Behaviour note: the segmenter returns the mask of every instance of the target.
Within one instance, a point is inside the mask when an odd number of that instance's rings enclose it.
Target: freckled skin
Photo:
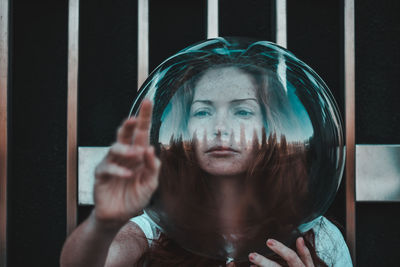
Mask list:
[[[213,175],[220,176],[230,176],[239,174],[245,172],[247,167],[253,156],[252,146],[255,134],[260,135],[263,123],[261,109],[256,96],[256,89],[252,77],[240,70],[234,67],[221,67],[223,68],[214,69],[207,71],[200,79],[196,85],[188,123],[188,128],[190,136],[196,136],[196,155],[200,165],[204,170]],[[209,150],[216,147],[222,147],[231,151],[219,152],[210,152]]]

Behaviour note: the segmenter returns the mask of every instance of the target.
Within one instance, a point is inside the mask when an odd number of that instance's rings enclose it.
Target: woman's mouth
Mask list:
[[[205,153],[214,156],[221,157],[234,155],[239,153],[240,152],[236,150],[231,148],[232,147],[220,146],[214,146],[206,151]]]

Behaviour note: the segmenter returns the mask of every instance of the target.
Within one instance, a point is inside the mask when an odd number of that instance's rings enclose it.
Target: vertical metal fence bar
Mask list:
[[[68,77],[67,128],[67,236],[73,231],[77,224],[77,110],[78,78],[78,60],[79,40],[78,42],[79,34],[79,0],[69,0],[68,31]]]
[[[218,9],[219,1],[217,0],[207,0],[207,39],[214,38],[215,38],[219,36],[219,26],[218,22],[219,20]]]
[[[0,266],[6,266],[7,256],[7,147],[7,134],[8,126],[7,128],[8,120],[7,106],[8,76],[8,28],[9,0],[0,0]]]
[[[275,0],[275,4],[276,10],[275,9],[276,15],[276,43],[281,46],[286,48],[287,46],[287,15],[286,0]]]
[[[137,91],[148,76],[149,68],[149,0],[139,0],[138,3],[138,51],[137,56],[138,60],[137,65],[138,63],[138,86]]]
[[[344,68],[345,74],[345,106],[346,128],[346,239],[348,243],[354,266],[356,266],[355,259],[356,259],[355,240],[356,227],[355,206],[355,46],[354,42],[355,38],[355,31],[354,26],[355,22],[354,9],[354,0],[345,0],[344,5],[344,48],[345,64]]]

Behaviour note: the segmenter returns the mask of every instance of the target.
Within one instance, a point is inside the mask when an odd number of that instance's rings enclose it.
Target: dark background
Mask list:
[[[60,251],[66,236],[66,165],[68,0],[46,1],[10,0],[10,47],[9,110],[8,237],[8,266],[58,266]],[[80,6],[80,24],[78,146],[108,146],[114,141],[116,128],[127,115],[136,95],[137,85],[137,1],[82,0]],[[400,96],[398,88],[400,81],[400,1],[394,0],[381,1],[365,0],[356,2],[355,10],[356,56],[356,144],[400,144]],[[343,45],[343,1],[288,0],[287,7],[288,29],[288,48],[318,72],[331,89],[344,115],[343,66],[344,62]],[[188,45],[206,38],[206,0],[150,0],[150,71],[166,58]],[[400,261],[400,203],[369,203],[356,203],[357,266],[398,266]],[[220,0],[219,32],[221,36],[244,36],[274,41],[275,31],[274,0]],[[327,215],[335,219],[345,227],[345,197],[344,178],[337,197]],[[79,220],[83,220],[91,207],[79,207]]]

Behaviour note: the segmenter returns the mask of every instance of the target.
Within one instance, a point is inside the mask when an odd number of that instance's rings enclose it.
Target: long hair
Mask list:
[[[305,233],[298,232],[296,226],[301,222],[303,209],[307,201],[306,164],[306,160],[301,149],[282,140],[279,144],[275,136],[270,136],[267,140],[263,138],[262,143],[258,150],[256,159],[249,168],[243,182],[245,186],[242,199],[242,206],[238,207],[233,218],[234,229],[239,229],[241,238],[235,246],[238,254],[248,254],[247,247],[240,247],[241,243],[261,248],[266,247],[263,251],[256,251],[262,254],[270,254],[265,244],[267,237],[290,240],[291,247],[295,249],[294,240],[289,238],[304,237],[306,244],[310,251],[316,266],[326,266],[316,253],[315,249],[314,234],[312,230]],[[196,162],[193,144],[186,144],[182,142],[173,143],[167,150],[162,150],[161,159],[163,163],[160,178],[160,189],[156,194],[163,206],[158,208],[167,211],[168,219],[174,225],[162,225],[165,230],[173,235],[179,235],[176,231],[176,225],[180,225],[179,230],[188,234],[187,240],[183,240],[183,244],[200,249],[206,254],[216,255],[223,257],[227,251],[222,250],[225,240],[221,238],[221,232],[227,231],[217,226],[219,211],[215,206],[215,202],[209,191],[209,177],[199,166]],[[137,266],[146,262],[146,266],[222,266],[225,262],[208,257],[203,257],[183,248],[175,241],[162,234],[150,249],[144,254]],[[276,255],[270,255],[269,258],[285,266],[285,262]],[[244,261],[236,265],[248,266],[249,262]]]
[[[170,237],[179,236],[179,243],[163,234],[155,241],[150,249],[143,254],[136,266],[158,266],[224,266],[225,262],[218,259],[229,256],[225,248],[227,240],[220,234],[232,232],[241,237],[236,243],[234,239],[229,241],[238,255],[245,255],[249,253],[248,246],[259,248],[258,252],[283,265],[288,265],[278,256],[272,254],[265,244],[267,238],[284,240],[295,250],[295,238],[303,236],[316,266],[327,266],[317,255],[315,249],[314,234],[312,230],[301,234],[297,228],[303,221],[309,201],[307,197],[308,189],[307,175],[310,164],[304,143],[288,142],[283,134],[282,113],[279,118],[274,112],[280,110],[289,123],[295,121],[292,115],[285,106],[289,104],[283,95],[282,85],[272,71],[265,71],[262,67],[242,63],[239,68],[253,77],[257,92],[257,97],[262,111],[264,122],[261,140],[253,140],[254,157],[242,179],[241,203],[234,209],[228,229],[224,229],[225,225],[218,225],[220,211],[217,207],[215,196],[210,193],[210,175],[200,168],[195,152],[195,140],[188,138],[186,133],[187,119],[196,82],[205,70],[237,65],[226,61],[206,65],[202,68],[188,69],[176,86],[166,113],[156,119],[169,127],[165,128],[161,125],[152,128],[153,139],[166,139],[159,134],[164,132],[164,136],[170,137],[168,145],[164,141],[159,144],[158,151],[162,164],[160,175],[160,185],[153,198],[153,205],[149,209],[149,213],[153,212],[158,215],[160,224],[168,220],[169,224],[160,225]],[[249,262],[244,260],[235,264],[248,266]],[[200,250],[205,254],[201,256],[191,252]],[[183,77],[195,77],[188,82]],[[187,237],[181,234],[188,233]]]

